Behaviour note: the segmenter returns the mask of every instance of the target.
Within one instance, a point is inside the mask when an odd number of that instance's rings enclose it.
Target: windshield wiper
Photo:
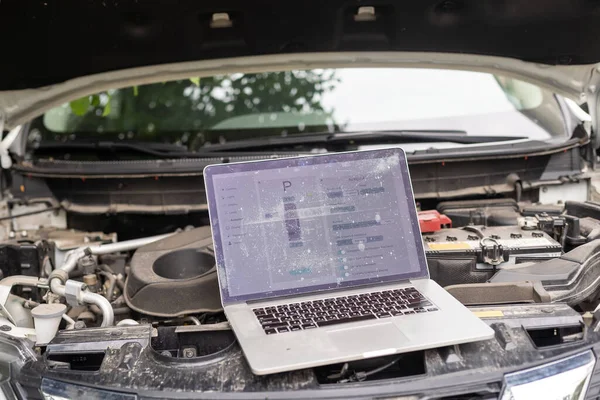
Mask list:
[[[345,144],[390,143],[437,142],[449,142],[461,144],[468,144],[489,143],[527,139],[529,137],[517,136],[483,136],[467,135],[467,131],[457,130],[400,130],[398,131],[369,131],[345,133],[332,133],[328,132],[322,133],[296,134],[283,137],[258,137],[251,139],[211,145],[202,148],[202,152],[218,152],[231,150],[266,149],[264,148],[316,145],[341,145]]]
[[[146,142],[121,142],[103,141],[99,142],[79,141],[61,143],[53,142],[39,142],[33,150],[36,154],[45,152],[52,154],[59,152],[63,153],[67,152],[84,151],[106,152],[111,157],[113,152],[115,156],[124,152],[131,152],[154,156],[158,158],[166,158],[170,159],[185,158],[209,158],[226,159],[232,157],[246,156],[250,155],[255,156],[264,156],[264,152],[252,152],[248,151],[230,152],[226,151],[212,152],[208,152],[203,149],[199,151],[190,151],[186,148],[182,146],[168,143]],[[280,153],[285,156],[285,151]]]
[[[187,148],[178,145],[165,143],[147,142],[117,142],[109,141],[89,142],[85,141],[77,142],[75,141],[62,143],[54,142],[39,142],[35,148],[35,151],[48,151],[57,150],[64,151],[73,150],[112,151],[130,151],[160,157],[188,157],[198,153],[189,152]]]
[[[158,157],[171,158],[188,158],[209,157],[216,153],[222,154],[232,150],[241,150],[245,152],[251,150],[256,150],[260,151],[275,148],[286,148],[300,146],[346,147],[357,144],[407,143],[422,142],[450,142],[464,144],[489,143],[525,139],[529,138],[517,136],[481,136],[467,135],[466,131],[456,130],[403,130],[399,131],[370,131],[343,133],[334,133],[326,132],[320,133],[298,134],[283,137],[279,136],[261,137],[218,144],[203,147],[197,152],[189,151],[186,147],[168,143],[146,142],[83,141],[63,142],[39,142],[34,152],[82,150],[113,152],[129,151]]]

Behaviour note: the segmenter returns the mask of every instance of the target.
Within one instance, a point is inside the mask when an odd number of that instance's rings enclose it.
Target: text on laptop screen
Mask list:
[[[390,152],[386,157],[319,163],[301,163],[291,166],[218,174],[213,175],[213,187],[225,280],[221,274],[222,285],[226,285],[229,297],[267,297],[271,293],[298,293],[368,282],[384,282],[395,276],[417,276],[423,269],[423,261],[418,258],[423,246],[414,231],[418,226],[415,222],[416,215],[407,175],[403,172],[398,152]]]

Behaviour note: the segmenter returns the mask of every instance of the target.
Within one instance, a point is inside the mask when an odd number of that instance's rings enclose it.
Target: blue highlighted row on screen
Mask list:
[[[291,275],[295,275],[310,274],[311,272],[311,268],[306,267],[304,268],[294,269],[289,271],[289,272]]]

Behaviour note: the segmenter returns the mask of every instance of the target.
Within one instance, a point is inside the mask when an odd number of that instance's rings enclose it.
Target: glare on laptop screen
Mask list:
[[[414,231],[415,205],[407,193],[407,174],[402,172],[401,161],[397,153],[390,153],[387,157],[291,166],[218,174],[213,177],[213,186],[226,285],[230,296],[287,291],[298,292],[302,289],[325,288],[361,281],[383,281],[393,275],[417,273],[421,267],[418,256],[423,247]]]

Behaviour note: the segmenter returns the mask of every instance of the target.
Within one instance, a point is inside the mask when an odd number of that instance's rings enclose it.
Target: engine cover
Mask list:
[[[131,260],[130,270],[125,287],[124,297],[129,307],[141,313],[161,317],[173,317],[191,313],[210,312],[218,311],[222,308],[218,287],[215,261],[212,251],[212,240],[210,227],[203,227],[178,234],[150,244],[137,250]]]

